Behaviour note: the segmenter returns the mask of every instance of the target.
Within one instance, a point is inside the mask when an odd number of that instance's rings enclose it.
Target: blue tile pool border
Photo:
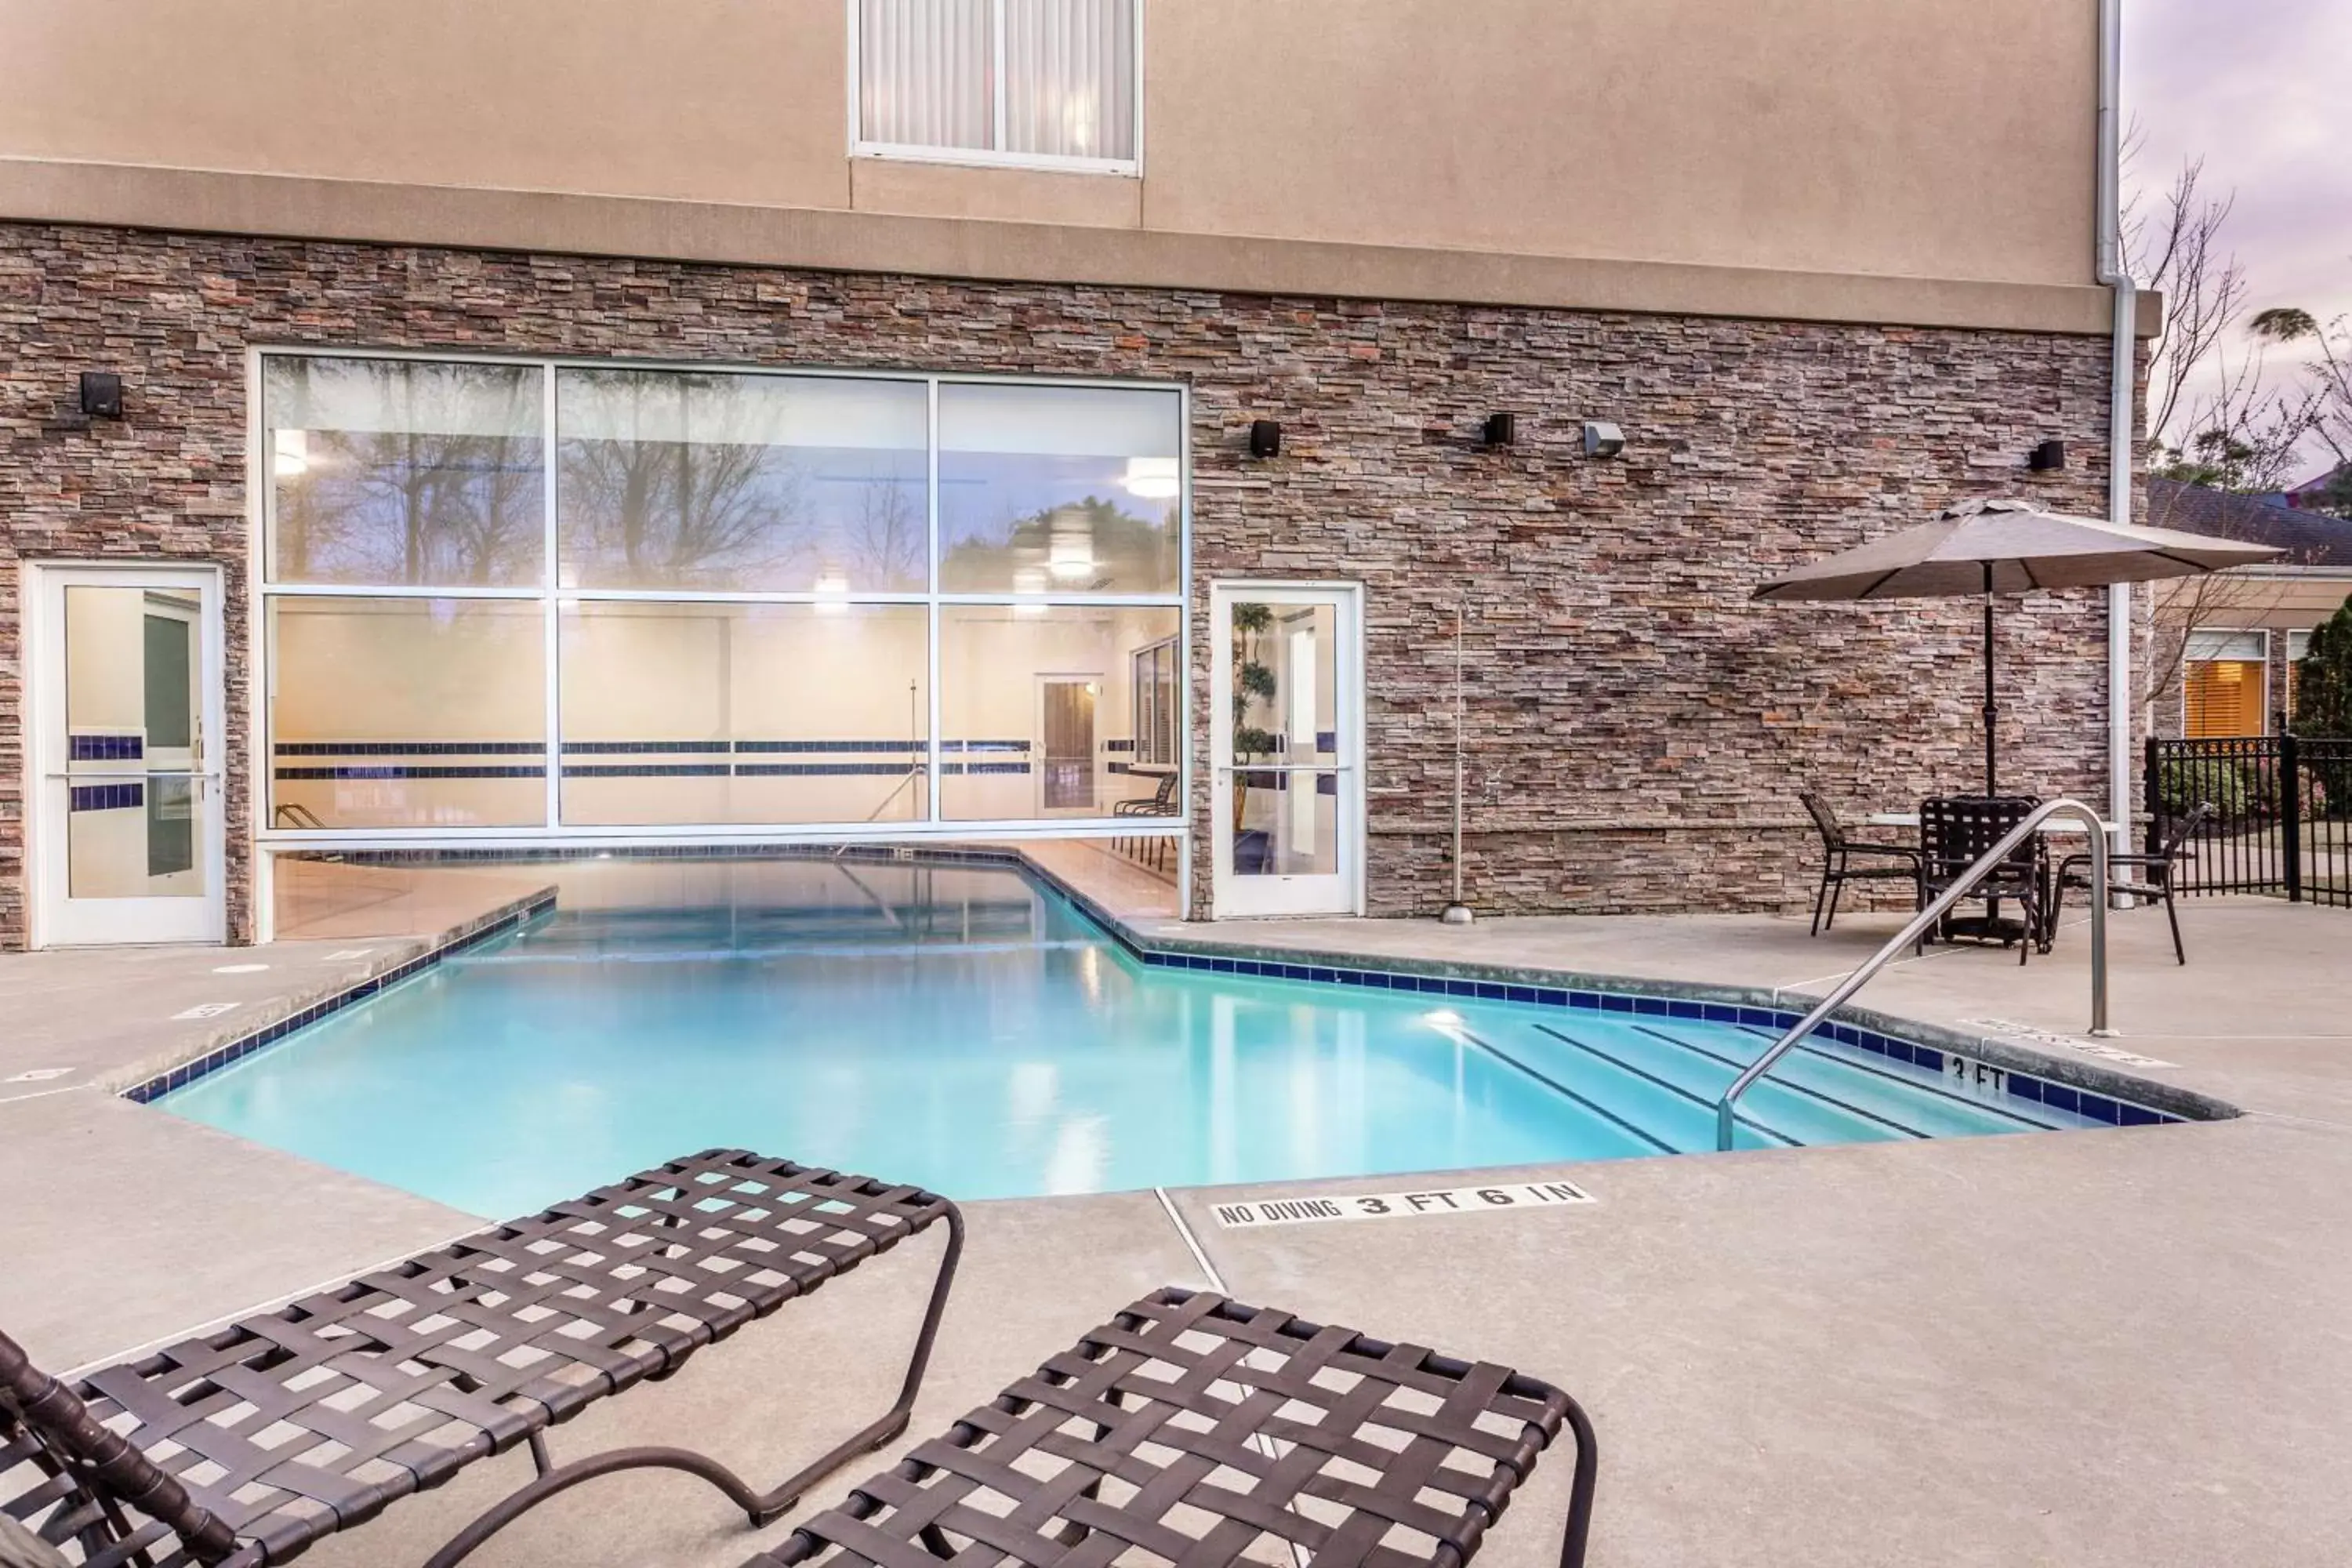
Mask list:
[[[555,909],[555,895],[551,890],[457,937],[224,1044],[119,1092],[120,1097],[143,1105],[235,1064],[313,1024],[440,964],[445,959],[515,931]]]
[[[1473,973],[1441,973],[1382,967],[1317,953],[1270,959],[1163,939],[1147,942],[1097,900],[1015,848],[870,845],[745,845],[623,848],[608,852],[615,858],[720,859],[843,859],[861,862],[987,867],[1011,869],[1067,903],[1133,961],[1150,968],[1335,985],[1464,1000],[1501,1002],[1618,1016],[1708,1022],[1782,1033],[1802,1020],[1802,1009],[1671,993],[1614,991],[1597,979],[1554,984]],[[2090,1067],[2074,1069],[2102,1083],[2100,1089],[2044,1075],[2017,1064],[2038,1055],[2014,1047],[1929,1045],[1882,1028],[1832,1019],[1818,1026],[1808,1039],[1841,1045],[1962,1081],[1962,1089],[1942,1090],[1961,1100],[2002,1099],[2063,1110],[2115,1126],[2147,1126],[2211,1119],[2146,1104],[2116,1090],[2130,1079]],[[552,892],[459,937],[121,1092],[122,1098],[146,1104],[281,1041],[302,1028],[550,911],[556,904]],[[581,859],[578,849],[557,850],[436,850],[344,857],[406,864]],[[1920,1026],[1920,1034],[1952,1034]],[[2213,1116],[2236,1113],[2218,1104]]]
[[[1656,993],[1622,993],[1594,984],[1559,984],[1383,968],[1311,953],[1286,959],[1252,958],[1210,949],[1139,941],[1123,922],[1078,889],[1016,851],[983,851],[998,863],[1016,867],[1074,906],[1133,959],[1150,967],[1406,993],[1453,999],[1503,1002],[1612,1015],[1717,1023],[1783,1033],[1801,1022],[1807,1010]],[[1964,1100],[1986,1097],[2073,1111],[2091,1121],[2121,1126],[2179,1123],[2193,1118],[2135,1101],[2117,1093],[2070,1084],[1971,1051],[1920,1043],[1867,1026],[1832,1020],[1816,1026],[1807,1040],[1842,1045],[1961,1080],[1966,1092],[1948,1087],[1942,1091]]]

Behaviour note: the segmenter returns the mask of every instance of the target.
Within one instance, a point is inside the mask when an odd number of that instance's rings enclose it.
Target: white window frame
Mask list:
[[[2307,653],[2314,628],[2292,628],[2283,632],[2280,648],[2281,667],[2281,710],[2290,721],[2294,718],[2297,705],[2296,672],[2301,660]],[[2301,639],[2302,648],[2298,650],[2296,639]]]
[[[1145,11],[1144,0],[1126,0],[1134,12],[1132,159],[1102,159],[868,141],[863,135],[861,47],[862,7],[858,0],[845,0],[847,31],[847,135],[853,158],[1141,178],[1143,173],[1144,110]],[[991,0],[995,57],[991,100],[993,140],[1001,145],[1005,139],[1007,120],[1004,94],[1005,22],[1002,0]]]
[[[941,609],[956,605],[1020,605],[1098,609],[1160,608],[1176,612],[1178,711],[1190,712],[1189,614],[1192,582],[1192,395],[1189,384],[1140,379],[867,370],[856,368],[373,349],[310,343],[257,345],[247,351],[247,472],[269,474],[262,368],[268,358],[338,358],[525,366],[541,371],[546,458],[541,576],[535,582],[490,588],[278,582],[270,574],[266,540],[276,488],[266,479],[247,486],[247,543],[255,581],[247,629],[247,763],[255,842],[266,851],[427,847],[532,848],[575,846],[602,848],[751,842],[832,843],[859,840],[1166,837],[1180,842],[1180,891],[1189,872],[1181,818],[1145,823],[1109,815],[1046,818],[964,819],[944,815],[940,786],[943,772]],[[1179,417],[1178,582],[1167,592],[1108,594],[967,592],[922,591],[703,591],[593,589],[562,586],[556,501],[555,377],[560,370],[616,366],[649,371],[917,383],[927,387],[930,572],[939,559],[940,388],[952,384],[1026,385],[1174,394]],[[921,817],[873,823],[698,824],[619,826],[564,824],[561,816],[560,614],[572,603],[628,602],[896,605],[929,608],[929,801]],[[466,827],[286,828],[275,826],[270,804],[276,762],[271,705],[275,653],[268,635],[272,602],[299,598],[504,600],[539,605],[544,626],[548,776],[544,815],[536,826]],[[1179,724],[1180,769],[1190,790],[1189,750]]]
[[[2273,642],[2271,630],[2259,627],[2197,626],[2186,632],[2179,685],[2179,731],[2184,736],[2188,734],[2189,718],[2187,700],[2190,668],[2196,665],[2221,662],[2257,662],[2261,667],[2260,729],[2255,738],[2267,737],[2271,732],[2272,719],[2271,685]],[[2219,638],[2247,637],[2259,638],[2261,656],[2258,661],[2193,657],[2188,644],[2201,637]]]
[[[1143,745],[1147,729],[1146,710],[1150,710],[1150,725],[1156,726],[1160,716],[1157,695],[1147,704],[1142,689],[1134,680],[1137,661],[1152,658],[1163,649],[1168,651],[1173,679],[1171,690],[1181,692],[1183,684],[1182,658],[1183,636],[1180,633],[1134,650],[1129,657],[1128,679],[1130,684],[1131,739],[1136,745],[1132,762],[1151,766],[1174,766],[1184,748],[1184,725],[1180,697],[1170,738],[1170,756],[1148,755]]]

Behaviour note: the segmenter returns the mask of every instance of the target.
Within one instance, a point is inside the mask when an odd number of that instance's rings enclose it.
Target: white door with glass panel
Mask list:
[[[209,568],[152,569],[37,566],[31,584],[32,749],[37,784],[32,827],[37,896],[33,940],[45,946],[122,942],[217,942],[226,937],[222,805],[222,642],[219,575]]]
[[[1214,914],[1218,916],[1354,914],[1361,911],[1360,591],[1355,587],[1219,583],[1212,586],[1213,689],[1211,699]]]

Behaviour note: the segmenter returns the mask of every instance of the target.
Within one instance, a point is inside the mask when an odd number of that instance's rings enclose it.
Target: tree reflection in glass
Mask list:
[[[274,581],[394,585],[485,586],[535,583],[542,576],[544,549],[541,372],[531,367],[362,359],[273,357],[264,363],[270,490],[268,560]]]
[[[1180,586],[1181,401],[1174,391],[952,383],[940,388],[940,586],[948,592],[1044,594],[1171,593]]]
[[[601,369],[560,371],[558,503],[562,586],[835,593],[921,590],[927,586],[926,396],[919,384]]]

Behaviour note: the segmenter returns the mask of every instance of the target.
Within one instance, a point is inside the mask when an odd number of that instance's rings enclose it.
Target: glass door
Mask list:
[[[220,592],[218,574],[209,568],[145,569],[37,567],[33,739],[37,783],[33,833],[37,888],[34,939],[44,946],[124,942],[214,942],[225,940]]]
[[[1216,584],[1212,588],[1213,907],[1216,917],[1353,914],[1361,912],[1360,591],[1353,586]]]

